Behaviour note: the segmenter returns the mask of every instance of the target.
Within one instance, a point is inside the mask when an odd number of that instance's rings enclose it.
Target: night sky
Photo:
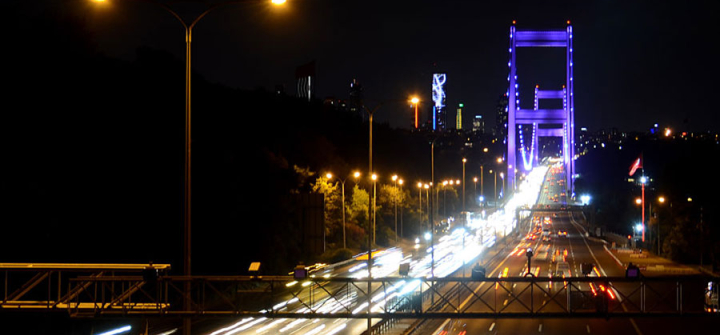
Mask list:
[[[193,32],[193,70],[210,81],[242,89],[262,87],[272,91],[277,84],[285,84],[287,94],[295,94],[295,67],[314,60],[317,65],[317,97],[347,98],[350,82],[354,77],[364,86],[367,105],[372,106],[382,101],[406,99],[415,93],[424,100],[420,108],[429,109],[432,72],[448,73],[448,107],[464,102],[466,115],[482,114],[491,125],[497,99],[506,91],[508,31],[512,20],[517,20],[518,29],[562,28],[569,19],[574,26],[576,103],[576,124],[591,130],[614,127],[624,130],[643,130],[655,123],[693,131],[717,128],[719,117],[713,102],[719,44],[714,23],[718,13],[711,1],[629,1],[625,0],[581,1],[407,1],[289,0],[284,8],[274,8],[264,1],[230,5],[214,10],[200,21]],[[85,0],[49,1],[26,3],[23,15],[31,15],[39,11],[73,12],[84,19],[97,50],[110,57],[133,61],[138,47],[145,46],[168,51],[183,61],[185,48],[183,30],[177,20],[158,6],[141,2],[116,0],[97,7]],[[518,61],[522,108],[532,108],[532,89],[537,83],[542,88],[560,88],[564,74],[564,58],[561,49],[520,49]],[[411,115],[408,105],[399,101],[387,104],[375,119],[397,127],[409,127]],[[187,18],[207,8],[200,1],[182,2],[174,7]]]

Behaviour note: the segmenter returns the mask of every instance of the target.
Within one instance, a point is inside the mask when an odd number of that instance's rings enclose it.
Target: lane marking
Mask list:
[[[488,332],[489,331],[492,331],[493,330],[495,326],[495,322],[493,322],[489,328]]]
[[[587,333],[590,334],[591,333],[590,328],[590,326],[588,325],[586,325]]]
[[[595,256],[588,243],[583,234],[581,234],[582,239],[588,250],[603,274],[603,276],[608,277],[602,266]],[[633,318],[629,318],[630,322],[638,335],[643,335]],[[626,313],[628,311],[626,306],[622,302],[622,298],[617,292],[614,288],[611,289],[615,292],[619,302],[621,303],[621,306]],[[578,232],[580,232],[578,227],[579,223],[576,222],[572,216],[570,218],[571,225],[572,223]]]
[[[541,323],[538,328],[538,332],[542,332],[543,324]]]
[[[507,305],[508,301],[508,299],[505,299],[503,303],[503,305]]]

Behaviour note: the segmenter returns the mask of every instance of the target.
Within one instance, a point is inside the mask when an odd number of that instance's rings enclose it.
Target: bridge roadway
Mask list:
[[[465,335],[476,334],[610,334],[614,335],[673,334],[703,334],[714,333],[720,324],[720,319],[716,316],[686,318],[634,318],[582,319],[448,319],[443,322],[435,322],[433,327],[424,327],[421,334]],[[549,242],[544,242],[540,236],[535,239],[524,237],[509,246],[486,264],[489,276],[497,276],[507,269],[509,277],[523,275],[527,268],[527,259],[524,250],[532,246],[535,256],[532,261],[531,270],[545,277],[558,269],[552,262],[552,253],[557,252],[555,262],[561,262],[565,250],[571,276],[581,276],[581,263],[594,263],[600,276],[625,276],[625,270],[608,254],[600,240],[586,237],[581,216],[564,213],[550,215],[551,224],[542,226],[548,226],[552,236]],[[545,206],[549,205],[566,204],[565,197],[561,196],[564,191],[564,185],[558,185],[558,180],[564,180],[562,171],[549,170],[537,205]],[[500,289],[502,304],[508,304],[508,310],[522,308],[511,296]],[[547,301],[550,297],[536,289],[533,298]],[[529,302],[531,293],[525,292],[519,295],[518,300]],[[538,254],[548,250],[548,257],[545,261],[537,258]],[[566,231],[568,236],[557,236],[560,231]],[[558,193],[558,203],[551,199]],[[582,282],[580,289],[589,289]],[[554,287],[563,283],[553,283]],[[700,289],[697,294],[703,294]],[[610,300],[610,304],[617,303]]]

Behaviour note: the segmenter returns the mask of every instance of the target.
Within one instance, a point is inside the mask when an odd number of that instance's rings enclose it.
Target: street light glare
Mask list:
[[[661,197],[658,198],[658,200],[660,203],[664,203],[665,202],[665,198],[661,196]]]
[[[332,174],[331,173],[327,173],[326,176],[327,179],[332,179]]]
[[[416,97],[412,97],[411,100],[412,103],[415,104],[419,103],[419,98]]]
[[[359,173],[361,172],[355,172],[354,175],[355,178],[359,178],[361,174]]]
[[[640,198],[636,198],[635,202],[637,203],[635,204],[639,204],[638,205],[642,203],[642,199]]]
[[[286,3],[286,0],[271,0],[271,3],[274,5],[282,5]]]
[[[398,176],[396,175],[394,175],[391,177],[392,181],[396,181],[398,178]]]
[[[377,180],[377,175],[376,174],[372,174],[371,178],[373,181]]]
[[[399,179],[398,182],[400,185],[403,185],[404,182],[403,179]]]

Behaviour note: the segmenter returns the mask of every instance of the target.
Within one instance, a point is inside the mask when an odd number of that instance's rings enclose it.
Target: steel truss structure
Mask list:
[[[573,177],[576,173],[574,161],[574,93],[573,68],[573,37],[572,26],[568,23],[566,29],[558,30],[517,30],[514,21],[509,33],[509,74],[508,79],[509,87],[506,93],[508,97],[507,152],[507,179],[512,190],[514,187],[516,171],[528,170],[538,163],[539,142],[537,137],[562,137],[562,143],[563,161],[565,166],[567,186],[571,193],[575,191]],[[526,47],[555,47],[566,48],[566,67],[565,84],[561,89],[551,90],[541,90],[536,85],[533,109],[521,109],[519,97],[516,59],[517,49]],[[538,101],[542,99],[563,99],[563,109],[541,109]],[[532,129],[532,136],[530,140],[525,140],[522,131],[522,125],[530,125]],[[562,128],[540,128],[540,125],[562,125]],[[522,165],[517,162],[518,148],[523,160]],[[530,142],[530,148],[526,149],[523,142]],[[520,149],[517,144],[518,134],[520,139]]]
[[[59,273],[53,283],[48,270],[36,271],[29,280],[8,291],[10,281],[18,272],[5,269],[5,297],[0,303],[0,311],[51,311],[66,312],[75,317],[110,316],[130,317],[197,316],[208,317],[321,318],[363,318],[398,319],[467,318],[590,318],[688,316],[706,316],[708,308],[717,312],[717,306],[707,306],[704,300],[708,281],[718,281],[706,276],[643,277],[639,278],[611,277],[574,277],[566,278],[534,277],[485,278],[478,280],[467,278],[407,278],[399,277],[370,279],[372,290],[367,292],[367,279],[337,278],[310,278],[300,283],[288,276],[262,277],[238,276],[166,276],[90,274],[61,280]],[[185,283],[190,283],[190,308],[183,308]],[[368,313],[367,302],[370,297],[372,307]],[[67,290],[61,287],[64,280]]]

